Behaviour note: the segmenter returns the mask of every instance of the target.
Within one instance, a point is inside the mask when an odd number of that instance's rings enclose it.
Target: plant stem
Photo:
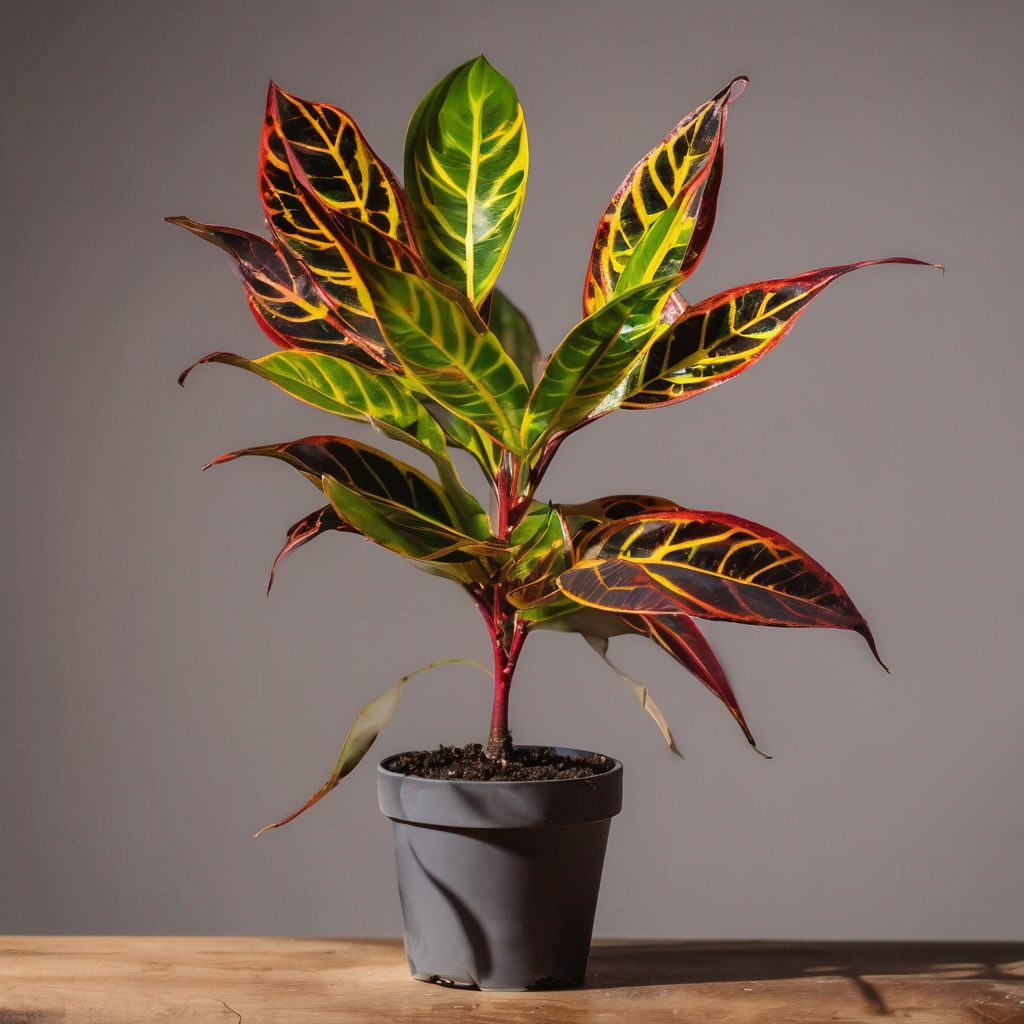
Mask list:
[[[496,582],[492,587],[481,588],[476,597],[477,604],[485,620],[492,643],[494,658],[494,698],[490,731],[485,751],[487,757],[505,762],[512,752],[511,730],[508,725],[508,706],[511,681],[527,631],[523,623],[518,620],[515,608],[506,600],[504,584]],[[506,459],[498,471],[495,481],[497,504],[497,536],[502,539],[507,539],[514,525],[510,523],[510,512],[514,504],[515,472]]]

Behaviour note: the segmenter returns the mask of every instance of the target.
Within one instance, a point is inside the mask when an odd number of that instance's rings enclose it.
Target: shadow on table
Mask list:
[[[972,942],[708,942],[669,940],[603,940],[593,946],[586,979],[587,988],[611,988],[730,982],[755,982],[818,976],[848,977],[879,1014],[888,1011],[878,990],[864,977],[876,975],[931,975],[953,979],[970,978],[1024,983],[1020,962],[1024,960],[1024,943]],[[1018,964],[1013,973],[1006,971],[1009,964]]]

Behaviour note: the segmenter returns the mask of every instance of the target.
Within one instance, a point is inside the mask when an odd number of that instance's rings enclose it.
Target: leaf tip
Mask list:
[[[749,78],[743,74],[734,78],[726,88],[728,93],[726,101],[726,106],[740,97],[749,85]]]
[[[944,278],[946,268],[943,264],[935,263],[930,265],[940,270],[942,275]]]
[[[752,739],[750,742],[752,747],[755,752],[765,759],[770,760],[774,757],[765,753],[758,748]]]

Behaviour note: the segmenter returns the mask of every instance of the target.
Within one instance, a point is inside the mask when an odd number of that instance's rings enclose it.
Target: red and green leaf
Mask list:
[[[475,516],[468,522],[456,509],[442,487],[420,471],[370,446],[342,437],[317,435],[282,444],[254,447],[226,453],[211,461],[208,467],[246,456],[261,456],[279,459],[293,466],[320,490],[325,490],[324,479],[333,480],[396,518],[418,530],[447,535],[464,535],[478,541],[488,541],[483,527],[487,516],[478,505]],[[338,509],[344,521],[361,529],[360,524]]]
[[[622,615],[622,620],[636,631],[654,641],[692,674],[725,704],[739,725],[751,746],[756,746],[725,672],[713,650],[691,617],[685,613],[664,615]]]
[[[559,588],[576,602],[610,611],[658,616],[684,613],[703,618],[775,626],[844,628],[861,633],[878,659],[870,628],[840,584],[817,562],[782,535],[759,524],[723,513],[681,509],[674,513],[658,513],[624,518],[591,535],[580,554],[582,560],[558,578]]]
[[[308,514],[288,529],[286,542],[274,561],[267,585],[267,592],[269,595],[279,564],[292,552],[322,534],[332,532],[360,532],[352,526],[343,521],[332,505],[329,504]]]
[[[413,244],[409,210],[403,189],[390,169],[375,153],[352,118],[344,111],[328,104],[308,101],[287,93],[271,83],[266,112],[273,121],[266,134],[281,143],[287,144],[293,152],[292,170],[300,168],[320,207],[365,222],[408,246]]]
[[[612,199],[599,224],[594,243],[584,291],[583,308],[585,317],[602,306],[619,287],[620,279],[635,253],[653,230],[659,238],[648,240],[640,259],[629,272],[633,283],[679,272],[684,280],[692,273],[703,254],[713,222],[722,165],[717,155],[723,143],[728,103],[743,90],[733,92],[737,82],[747,83],[745,78],[737,78],[707,103],[686,117],[630,171]],[[702,213],[704,193],[708,191],[706,213]]]
[[[670,277],[640,284],[614,297],[572,329],[552,355],[531,395],[523,419],[523,447],[529,450],[540,449],[549,437],[577,426],[600,404],[622,379],[657,325],[661,308],[680,278]]]
[[[249,308],[263,331],[273,343],[284,349],[296,348],[327,353],[370,367],[379,369],[383,364],[401,370],[396,361],[383,348],[373,355],[351,339],[348,331],[314,287],[302,265],[290,252],[253,233],[221,226],[204,224],[185,217],[169,217],[168,222],[182,227],[226,251],[235,261],[242,279]]]
[[[812,300],[833,280],[860,267],[889,263],[929,266],[922,261],[897,257],[819,269],[792,277],[736,287],[690,307],[652,342],[631,372],[630,392],[620,405],[627,409],[654,408],[675,404],[728,380],[749,367],[783,339]]]

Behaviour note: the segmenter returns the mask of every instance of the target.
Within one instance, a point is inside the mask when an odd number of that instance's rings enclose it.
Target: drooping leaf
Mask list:
[[[447,457],[445,441],[441,428],[398,378],[371,373],[352,363],[321,353],[294,350],[271,353],[252,361],[231,353],[218,352],[208,355],[184,371],[179,378],[180,385],[195,366],[213,362],[236,366],[253,372],[274,384],[287,393],[316,408],[362,422],[378,422],[394,428],[393,436],[412,441],[420,448]]]
[[[906,258],[891,258],[820,269],[793,277],[746,285],[723,292],[687,309],[685,313],[653,341],[631,374],[630,392],[620,404],[625,409],[655,408],[674,404],[722,383],[747,368],[769,351],[787,334],[805,308],[828,284],[844,274],[862,267],[888,263],[930,265],[922,261]]]
[[[478,307],[486,298],[502,267],[522,208],[528,168],[528,144],[523,113],[513,86],[481,56],[459,66],[438,83],[419,104],[410,122],[405,146],[405,181],[409,200],[418,215],[416,232],[420,250],[433,276],[456,288]]]
[[[461,583],[484,582],[488,574],[474,556],[491,552],[503,553],[494,542],[476,541],[460,530],[440,523],[413,506],[406,506],[394,501],[384,501],[368,497],[365,492],[349,487],[326,474],[322,479],[322,489],[340,516],[366,537],[383,547],[416,563],[428,563],[440,573]]]
[[[585,317],[602,306],[615,291],[621,274],[644,236],[660,221],[662,257],[671,265],[678,257],[678,266],[665,272],[689,277],[702,256],[710,231],[721,173],[720,163],[712,183],[708,214],[701,221],[701,191],[707,188],[724,135],[728,103],[742,92],[733,88],[739,83],[746,84],[746,78],[737,78],[707,103],[686,117],[631,170],[613,197],[598,226],[584,290],[583,309]],[[654,267],[647,266],[648,280],[662,273]],[[653,261],[657,253],[652,249],[649,256]]]
[[[368,290],[372,305],[389,345],[402,364],[409,379],[419,385],[426,394],[450,412],[476,426],[494,440],[515,452],[520,449],[519,428],[529,392],[522,375],[472,307],[446,286],[375,264],[350,248],[349,252]]]
[[[528,386],[532,389],[534,382],[534,370],[540,358],[539,346],[531,326],[525,315],[499,289],[494,289],[491,293],[488,328],[518,368]]]
[[[559,588],[578,603],[611,611],[659,616],[685,613],[704,618],[775,626],[844,628],[860,632],[878,659],[870,629],[840,584],[818,563],[782,535],[759,524],[723,513],[681,509],[677,512],[629,517],[611,524],[589,538],[582,561],[558,577]]]
[[[266,239],[246,231],[201,223],[186,217],[170,217],[165,219],[218,246],[234,258],[243,282],[249,307],[261,328],[273,343],[284,349],[296,348],[332,354],[356,363],[378,369],[383,365],[401,369],[385,350],[380,350],[381,361],[354,342],[315,288],[298,260],[286,249],[280,249]]]
[[[739,725],[751,746],[760,753],[744,718],[725,672],[713,650],[691,617],[683,613],[674,615],[623,615],[623,620],[637,631],[653,640],[689,671],[726,705]]]
[[[675,277],[645,283],[616,296],[573,328],[555,351],[545,368],[530,398],[523,421],[523,446],[528,449],[539,448],[548,437],[576,426],[604,401],[637,357],[657,325],[661,307],[680,279]]]
[[[267,593],[270,593],[277,569],[282,560],[298,548],[324,533],[335,532],[360,532],[343,521],[331,504],[329,504],[310,513],[289,528],[285,544],[275,559],[267,585]]]
[[[370,446],[342,437],[316,435],[281,444],[253,447],[226,453],[211,461],[208,466],[224,463],[244,456],[264,456],[279,459],[293,466],[319,489],[323,491],[323,477],[327,476],[382,506],[413,513],[425,522],[455,532],[470,531],[479,534],[487,516],[478,504],[473,520],[463,520],[442,488],[422,472]],[[488,535],[478,536],[474,539],[486,540]]]
[[[490,676],[487,669],[473,661],[456,658],[435,661],[403,677],[364,707],[349,730],[336,763],[325,785],[312,796],[304,805],[287,817],[258,831],[252,838],[257,838],[270,828],[277,828],[291,821],[321,799],[339,784],[341,780],[355,768],[372,745],[397,708],[405,683],[422,672],[445,664],[467,664],[479,668]]]

